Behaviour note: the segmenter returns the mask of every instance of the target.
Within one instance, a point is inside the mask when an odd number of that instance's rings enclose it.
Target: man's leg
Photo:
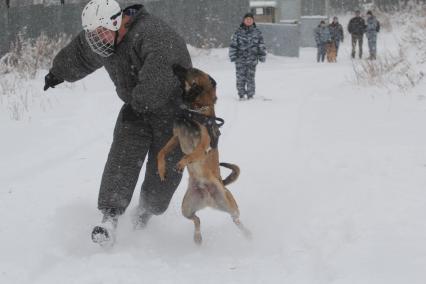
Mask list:
[[[321,44],[317,44],[317,62],[319,63],[320,62],[321,54]]]
[[[115,128],[113,141],[104,170],[101,183],[98,200],[98,208],[104,215],[103,222],[112,218],[116,221],[119,215],[123,214],[129,204],[133,194],[144,159],[152,141],[152,131],[147,122],[143,120],[122,122],[122,118],[122,110],[118,117]]]
[[[362,34],[358,36],[359,52],[359,57],[361,60],[363,53],[363,36]]]
[[[237,63],[236,66],[236,70],[237,86],[238,94],[240,98],[243,98],[246,93],[247,93],[246,88],[247,79],[246,78],[247,69],[245,64]]]
[[[372,35],[368,38],[368,42],[370,57],[370,59],[376,59],[376,51],[377,41],[377,37],[373,35]]]
[[[340,41],[338,40],[335,41],[336,53],[336,59],[338,54],[340,43]]]
[[[166,177],[165,181],[161,181],[158,173],[157,162],[157,154],[166,144],[172,136],[174,116],[152,116],[150,119],[153,130],[153,142],[149,150],[145,176],[141,191],[139,203],[138,214],[135,225],[136,228],[143,228],[152,215],[160,215],[167,209],[171,199],[181,180],[182,174],[175,167],[183,155],[179,146],[169,153],[166,158]]]
[[[324,62],[326,54],[326,48],[327,44],[326,43],[322,43],[321,46],[321,62]]]
[[[248,99],[252,99],[255,94],[255,77],[256,69],[256,65],[255,63],[253,64],[248,64],[247,67],[247,95]]]
[[[356,48],[357,39],[356,35],[352,34],[351,36],[352,50],[351,54],[352,58],[355,58]]]

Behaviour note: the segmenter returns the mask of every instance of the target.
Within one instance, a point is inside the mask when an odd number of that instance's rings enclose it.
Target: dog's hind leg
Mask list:
[[[201,245],[202,241],[202,237],[200,229],[200,218],[194,213],[189,219],[193,220],[195,228],[194,231],[194,241],[197,245]]]
[[[231,192],[221,184],[219,183],[214,185],[219,188],[211,194],[215,201],[217,208],[222,211],[229,213],[233,221],[236,225],[241,231],[246,238],[251,238],[251,233],[243,224],[240,219],[240,213],[236,202]]]
[[[250,239],[252,235],[250,231],[244,226],[240,219],[239,209],[238,211],[237,209],[237,214],[232,214],[234,213],[229,212],[233,221],[235,224],[240,230],[246,238]],[[231,193],[226,188],[226,193],[228,196],[228,200],[233,200],[234,203],[235,201]],[[235,205],[236,207],[236,202]]]
[[[200,246],[202,242],[202,237],[200,227],[200,219],[195,213],[199,210],[205,207],[205,203],[204,196],[201,190],[190,180],[188,188],[183,200],[182,205],[182,212],[183,216],[193,221],[194,223],[194,242]]]

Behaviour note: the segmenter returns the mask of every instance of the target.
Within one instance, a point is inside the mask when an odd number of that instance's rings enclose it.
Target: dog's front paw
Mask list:
[[[166,177],[165,179],[165,170],[161,171],[159,171],[159,175],[160,179],[162,182],[165,181]]]
[[[176,168],[179,172],[183,172],[183,171],[187,164],[187,162],[185,158],[184,158],[180,160],[177,165]]]

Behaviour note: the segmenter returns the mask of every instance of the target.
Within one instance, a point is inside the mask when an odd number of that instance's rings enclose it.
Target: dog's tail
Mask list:
[[[240,169],[237,165],[228,163],[220,163],[220,166],[227,168],[231,170],[232,170],[231,174],[224,179],[223,182],[223,183],[225,186],[233,182],[238,178],[240,173]]]

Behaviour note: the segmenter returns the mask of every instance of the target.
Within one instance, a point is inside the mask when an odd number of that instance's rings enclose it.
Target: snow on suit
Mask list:
[[[158,152],[172,136],[172,129],[175,116],[176,104],[175,99],[181,96],[180,83],[173,73],[171,66],[176,63],[187,67],[191,67],[191,60],[184,40],[167,24],[146,12],[142,5],[137,5],[137,11],[130,23],[127,34],[118,45],[114,54],[108,57],[101,57],[93,52],[86,41],[84,31],[79,34],[64,48],[56,56],[50,71],[56,76],[70,82],[79,80],[98,69],[104,66],[115,86],[117,94],[124,103],[117,118],[112,143],[102,178],[97,207],[103,212],[114,212],[121,215],[130,203],[145,157],[148,155],[145,177],[142,186],[139,205],[145,210],[156,215],[163,213],[167,208],[173,194],[181,179],[181,174],[174,169],[182,155],[179,147],[168,156],[167,180],[162,183],[157,173],[156,158]]]
[[[367,18],[366,32],[366,36],[368,40],[368,44],[370,56],[370,58],[374,59],[376,58],[377,50],[377,34],[380,30],[380,24],[378,20],[377,20],[375,16],[371,16]]]
[[[266,48],[262,34],[255,24],[248,27],[243,24],[241,24],[232,37],[229,49],[229,57],[231,62],[235,62],[236,66],[237,88],[239,97],[246,95],[251,98],[255,93],[255,74],[258,61],[264,62],[266,58]]]
[[[329,28],[327,26],[323,26],[319,25],[314,31],[315,43],[316,41],[317,47],[317,62],[324,61],[326,53],[326,44],[331,41],[331,36]]]

